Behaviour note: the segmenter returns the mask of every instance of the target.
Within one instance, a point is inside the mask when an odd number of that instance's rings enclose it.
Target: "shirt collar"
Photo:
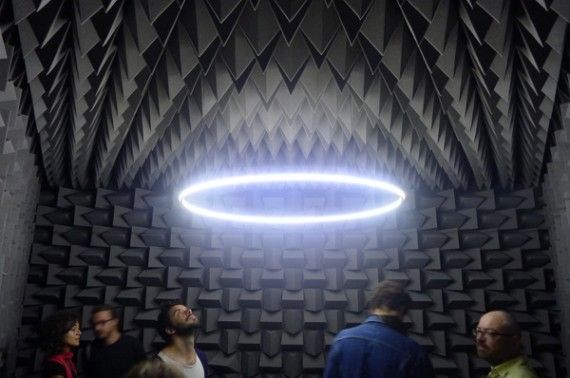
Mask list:
[[[372,322],[385,323],[382,318],[378,315],[371,314],[373,315],[369,315],[366,319],[365,322]]]
[[[495,376],[500,377],[507,373],[512,367],[516,365],[523,364],[525,359],[522,355],[509,360],[504,362],[491,368],[491,373],[495,374],[493,375],[490,374],[490,376]]]

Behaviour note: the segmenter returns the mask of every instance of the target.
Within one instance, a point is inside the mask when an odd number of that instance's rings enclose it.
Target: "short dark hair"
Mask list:
[[[169,301],[162,305],[157,320],[157,331],[166,342],[170,342],[171,335],[166,332],[166,329],[171,326],[170,316],[169,312],[171,308],[177,305],[181,305],[186,306],[182,301]]]
[[[110,312],[112,319],[116,319],[118,318],[118,314],[116,310],[113,306],[106,304],[101,304],[103,305],[98,305],[93,308],[91,312],[91,316],[92,316],[97,313],[106,311]]]
[[[385,308],[400,311],[406,311],[409,307],[411,303],[411,298],[403,286],[399,282],[387,280],[381,282],[377,287],[372,297],[368,303],[368,309],[371,310],[381,308]]]
[[[40,343],[40,347],[45,351],[48,356],[59,353],[63,348],[63,338],[66,333],[74,327],[76,323],[79,323],[79,318],[77,314],[66,311],[59,311],[45,318],[42,322],[39,329]]]

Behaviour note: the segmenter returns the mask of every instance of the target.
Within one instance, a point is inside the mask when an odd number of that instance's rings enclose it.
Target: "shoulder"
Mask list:
[[[132,336],[124,334],[122,334],[121,337],[118,342],[125,345],[133,346],[137,346],[141,344],[139,340],[136,338]]]
[[[95,339],[91,341],[88,345],[91,347],[95,347],[96,348],[104,346],[103,340],[101,339],[95,338]]]
[[[532,368],[529,363],[527,359],[523,357],[520,362],[512,366],[509,370],[509,374],[510,374],[518,378],[538,378],[538,376]]]
[[[157,353],[153,355],[152,354],[151,360],[154,361],[163,361],[164,363],[164,360],[161,354],[161,352],[159,352]]]
[[[401,338],[400,341],[402,346],[406,346],[404,348],[411,357],[417,360],[422,360],[423,358],[427,358],[427,354],[423,346],[422,346],[416,341],[411,337],[407,335],[399,334]]]
[[[125,334],[121,334],[121,336],[119,340],[121,342],[127,343],[131,343],[138,342],[138,340],[132,336]]]
[[[199,359],[200,359],[202,363],[207,362],[207,357],[205,353],[201,349],[197,348],[195,348],[197,354]]]
[[[378,339],[375,331],[370,329],[370,326],[365,323],[360,325],[349,328],[344,329],[338,332],[334,339],[333,346],[335,348],[343,348],[350,344],[351,345],[359,344],[376,341]]]
[[[409,345],[410,348],[420,351],[423,351],[424,349],[419,343],[410,336],[408,335],[401,335],[402,339],[405,340],[404,342]]]
[[[368,329],[368,325],[365,323],[360,325],[348,328],[346,328],[342,330],[337,334],[337,338],[357,335],[364,332],[367,327]]]
[[[389,326],[381,322],[373,321],[367,321],[359,325],[341,330],[337,335],[337,339],[341,338],[352,337],[390,337],[390,339],[407,340],[411,342],[415,343],[413,340],[406,336]]]
[[[44,373],[49,373],[47,374],[54,375],[61,374],[61,373],[65,374],[65,369],[63,365],[57,362],[50,360],[45,360],[43,364],[43,369]]]
[[[366,343],[381,344],[391,349],[397,350],[413,358],[421,358],[424,353],[423,347],[410,336],[403,334],[389,326],[378,322],[367,322],[360,325],[340,331],[335,338],[335,344],[344,344],[345,342],[356,343]]]

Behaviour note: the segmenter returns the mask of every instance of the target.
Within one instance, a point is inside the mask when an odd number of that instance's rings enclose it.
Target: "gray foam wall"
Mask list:
[[[85,341],[94,338],[88,321],[92,306],[109,302],[122,310],[123,330],[141,339],[149,353],[162,343],[154,328],[161,302],[180,298],[198,311],[203,325],[198,344],[207,352],[213,370],[219,376],[320,376],[325,363],[327,351],[339,329],[360,323],[365,316],[365,302],[378,282],[387,278],[405,283],[415,302],[407,320],[411,336],[426,348],[440,376],[476,377],[489,371],[487,365],[473,355],[473,341],[470,330],[484,311],[502,308],[512,311],[523,327],[524,347],[542,377],[564,376],[564,363],[560,356],[558,307],[555,301],[553,268],[547,243],[545,219],[532,188],[504,193],[485,191],[464,193],[456,191],[410,193],[405,205],[396,214],[369,222],[332,227],[307,227],[292,229],[241,226],[207,222],[182,212],[170,194],[145,191],[118,192],[102,189],[84,192],[59,187],[57,192],[45,192],[38,209],[25,302],[18,377],[38,370],[41,358],[34,348],[34,328],[45,316],[59,308],[81,311]],[[225,197],[227,208],[247,202],[271,209],[294,202],[309,208],[323,206],[332,201],[350,206],[359,201],[354,197],[345,198],[323,191],[322,196],[300,197],[296,193],[281,196]]]
[[[0,320],[0,350],[2,357],[0,372],[14,369],[18,332],[22,311],[22,301],[27,277],[29,252],[33,237],[33,222],[40,190],[39,178],[33,155],[30,151],[30,143],[26,135],[27,117],[19,115],[20,90],[16,89],[12,81],[7,80],[7,68],[13,55],[12,47],[4,45],[3,40],[0,36]]]
[[[567,327],[570,323],[570,304],[567,300],[570,296],[570,257],[569,252],[570,240],[568,231],[570,227],[569,219],[570,211],[568,200],[569,196],[570,171],[568,166],[570,147],[570,98],[566,95],[562,97],[559,115],[561,119],[562,128],[555,133],[556,144],[551,148],[552,160],[548,165],[548,169],[543,186],[544,197],[547,207],[547,216],[550,239],[552,246],[552,257],[554,262],[557,284],[556,292],[560,305],[561,318],[564,325],[560,336],[566,352],[566,363],[570,363],[570,343],[570,331]],[[560,80],[567,84],[569,79],[567,74]],[[566,85],[566,94],[568,86]]]

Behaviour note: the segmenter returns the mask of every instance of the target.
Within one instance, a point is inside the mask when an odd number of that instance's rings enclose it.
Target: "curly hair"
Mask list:
[[[74,313],[61,311],[62,312],[57,312],[45,318],[42,322],[39,329],[40,343],[40,347],[45,351],[47,355],[51,355],[59,353],[63,347],[63,338],[66,333],[73,328],[75,324],[79,322],[78,316]]]

